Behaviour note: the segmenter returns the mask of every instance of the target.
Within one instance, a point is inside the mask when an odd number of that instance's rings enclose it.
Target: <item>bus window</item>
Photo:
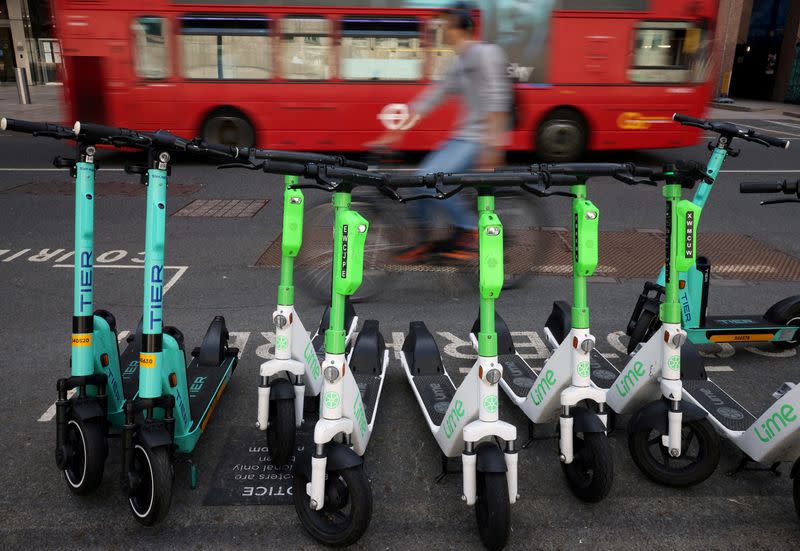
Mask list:
[[[430,78],[433,80],[439,80],[443,78],[455,54],[454,50],[444,43],[444,21],[440,19],[432,19],[429,24],[429,32],[430,72]]]
[[[633,68],[628,71],[631,82],[646,83],[694,83],[703,82],[706,78],[709,61],[707,53],[709,49],[707,33],[695,24],[682,22],[642,22],[635,30],[635,36]]]
[[[281,20],[281,77],[292,80],[322,80],[331,78],[330,52],[332,43],[331,36],[331,22],[323,17],[295,16],[289,16]]]
[[[268,28],[270,23],[266,17],[255,15],[228,16],[207,14],[181,16],[181,34],[182,72],[184,77],[191,79],[267,79],[271,76]]]
[[[370,80],[413,81],[421,79],[424,59],[418,20],[411,17],[400,19],[353,16],[344,18],[341,23],[340,77],[345,80]]]
[[[169,63],[167,48],[167,21],[160,17],[138,17],[132,24],[135,48],[134,57],[135,68],[137,76],[147,79],[162,79],[170,76]]]

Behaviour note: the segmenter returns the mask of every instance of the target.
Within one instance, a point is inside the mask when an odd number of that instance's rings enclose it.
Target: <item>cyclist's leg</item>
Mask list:
[[[426,156],[416,172],[420,174],[439,172],[451,173],[467,171],[474,167],[480,151],[480,144],[462,140],[448,140],[442,147]],[[448,219],[456,229],[473,230],[477,227],[475,214],[459,194],[444,201],[423,200],[418,203],[421,225],[426,228],[432,226],[435,219]],[[420,187],[420,192],[431,191]]]

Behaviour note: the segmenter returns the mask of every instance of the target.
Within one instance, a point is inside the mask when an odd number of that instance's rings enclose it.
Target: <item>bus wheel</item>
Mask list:
[[[241,112],[234,108],[224,107],[212,111],[206,118],[201,129],[201,136],[205,141],[227,145],[243,147],[255,147],[255,129],[247,117]]]
[[[588,130],[585,120],[577,111],[567,108],[559,108],[549,113],[540,124],[536,132],[536,152],[543,161],[550,162],[567,162],[574,161],[580,158],[584,152],[587,144]]]

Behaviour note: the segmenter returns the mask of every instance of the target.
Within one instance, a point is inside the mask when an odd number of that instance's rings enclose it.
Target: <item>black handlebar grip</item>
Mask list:
[[[387,184],[391,187],[411,188],[416,187],[424,187],[426,184],[425,176],[416,174],[396,174],[387,174]]]
[[[327,170],[327,175],[333,178],[340,178],[352,184],[379,187],[387,184],[387,177],[385,174],[345,167],[329,167]]]
[[[286,161],[267,159],[262,166],[264,172],[283,175],[306,176],[307,170],[306,164]]]
[[[570,186],[576,184],[578,178],[574,175],[566,174],[551,174],[547,183],[550,186]]]
[[[780,193],[784,191],[786,186],[785,181],[779,181],[775,182],[744,182],[740,183],[740,193],[746,194],[753,193]]]
[[[24,120],[7,118],[3,117],[0,121],[0,130],[8,130],[31,134],[41,132],[71,133],[72,132],[69,128],[54,124],[49,123],[28,121]]]
[[[243,152],[247,151],[246,149],[214,143],[201,142],[196,148],[197,152],[202,153],[210,152],[222,156],[232,158],[238,158]]]
[[[369,169],[369,165],[366,163],[347,159],[343,159],[342,166],[358,170],[366,171]]]
[[[76,135],[89,137],[100,140],[111,140],[115,138],[128,138],[136,142],[146,142],[150,140],[138,132],[130,129],[113,127],[92,123],[84,123],[77,121],[73,127],[73,131]]]
[[[673,121],[683,124],[691,125],[695,126],[706,127],[709,125],[709,121],[702,119],[700,119],[677,113],[673,113]]]
[[[763,135],[758,136],[770,145],[775,147],[779,147],[784,149],[788,149],[790,145],[790,141],[776,137]]]
[[[632,169],[633,176],[640,177],[648,177],[654,174],[655,171],[651,168],[647,167],[643,167],[635,165],[632,165]]]

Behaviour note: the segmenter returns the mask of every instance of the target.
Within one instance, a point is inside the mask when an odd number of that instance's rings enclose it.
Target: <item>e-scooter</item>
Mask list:
[[[628,426],[629,450],[635,463],[646,476],[664,485],[680,487],[700,483],[713,473],[719,458],[719,440],[704,411],[682,398],[682,380],[705,378],[702,360],[680,327],[680,312],[677,273],[689,267],[694,261],[697,225],[701,209],[689,200],[681,200],[681,188],[690,188],[707,177],[702,167],[695,162],[681,163],[664,167],[663,172],[650,176],[651,183],[667,181],[662,191],[667,203],[665,264],[667,268],[666,299],[659,312],[663,325],[647,342],[636,349],[622,371],[593,347],[589,354],[591,384],[606,390],[606,403],[609,408],[609,425],[613,425],[611,414],[632,414]],[[553,173],[580,174],[615,177],[626,183],[648,183],[648,179],[630,181],[630,174],[642,173],[640,168],[620,169],[625,165],[603,164],[593,165],[548,165],[547,169]],[[557,348],[569,333],[571,312],[565,303],[556,303],[545,330],[548,346]]]
[[[347,355],[346,300],[357,291],[363,279],[363,253],[370,223],[350,208],[353,188],[359,185],[375,186],[395,199],[396,195],[386,188],[384,176],[349,167],[349,161],[333,165],[320,160],[318,155],[305,153],[242,149],[235,158],[242,160],[220,167],[258,169],[271,174],[281,174],[311,179],[315,183],[289,184],[289,190],[312,188],[331,193],[334,212],[332,288],[329,322],[324,338],[325,356],[321,366],[320,417],[313,429],[313,444],[295,459],[293,475],[293,500],[299,519],[311,536],[325,545],[345,546],[356,542],[368,529],[372,511],[372,491],[363,467],[363,458],[373,430],[389,357],[377,320],[367,320]]]
[[[735,315],[707,316],[711,265],[707,257],[699,256],[696,262],[678,274],[678,299],[681,306],[681,324],[693,344],[722,343],[771,343],[774,347],[782,349],[791,348],[800,344],[800,294],[785,298],[775,303],[761,315]],[[740,152],[732,148],[733,140],[738,139],[766,146],[789,148],[789,141],[770,136],[727,122],[717,122],[675,114],[672,119],[684,125],[696,127],[717,134],[716,144],[708,144],[711,155],[706,168],[706,178],[700,183],[692,201],[698,208],[698,215],[704,206],[726,158],[738,156]],[[659,326],[658,309],[664,298],[665,269],[662,268],[656,283],[646,282],[629,321],[626,331],[630,338],[628,346],[629,353],[652,336]]]
[[[94,213],[95,145],[91,140],[76,136],[72,129],[52,124],[2,118],[0,128],[40,136],[77,141],[75,159],[56,157],[52,163],[59,168],[68,168],[75,181],[74,290],[71,349],[70,376],[57,381],[58,399],[56,403],[56,463],[63,472],[69,489],[75,494],[84,495],[93,492],[101,483],[108,451],[106,438],[110,436],[109,429],[121,429],[124,424],[124,401],[136,395],[138,384],[138,352],[132,338],[122,355],[119,351],[115,317],[106,310],[93,310]]]
[[[478,190],[478,206],[480,315],[477,336],[478,358],[459,387],[455,385],[442,361],[437,344],[423,321],[412,321],[409,326],[409,332],[402,346],[401,363],[428,425],[442,452],[442,473],[437,480],[441,480],[448,472],[448,458],[461,457],[463,468],[463,499],[467,505],[474,505],[481,542],[489,549],[501,549],[506,545],[510,532],[510,507],[518,498],[516,427],[499,419],[498,383],[503,379],[504,367],[498,356],[498,334],[496,330],[495,303],[503,287],[503,226],[495,211],[494,190],[501,187],[518,187],[539,196],[553,195],[545,190],[551,185],[569,185],[575,179],[553,179],[547,174],[514,172],[435,174],[391,178],[392,184],[400,183],[433,188],[435,193],[412,197],[406,200],[424,198],[445,199],[470,186]],[[441,186],[457,186],[450,191],[442,191]],[[497,444],[504,441],[504,450]]]
[[[776,474],[781,462],[790,461],[794,462],[791,472],[795,506],[800,516],[800,386],[790,382],[784,383],[773,395],[776,401],[757,417],[749,411],[710,379],[704,380],[685,380],[683,386],[686,399],[708,413],[708,418],[718,433],[742,451],[743,458],[735,472],[742,470],[766,470]],[[791,199],[781,199],[762,202],[762,205],[789,202],[800,202],[800,181],[763,183],[757,182],[742,183],[739,190],[743,193],[782,193],[795,196]],[[747,468],[747,462],[755,462],[772,466],[767,469]]]
[[[590,369],[590,354],[594,349],[595,339],[590,332],[587,296],[587,278],[593,274],[598,262],[599,210],[587,197],[586,184],[591,177],[610,176],[629,184],[639,183],[634,176],[649,176],[653,171],[628,164],[573,164],[569,165],[533,165],[531,172],[546,172],[574,178],[571,219],[573,251],[572,266],[574,297],[572,308],[565,301],[556,301],[544,329],[548,342],[553,344],[554,352],[538,373],[516,352],[507,325],[497,313],[496,324],[503,374],[500,384],[506,394],[529,417],[531,442],[533,438],[533,425],[556,422],[559,439],[559,457],[570,489],[580,499],[590,502],[600,501],[609,493],[613,482],[613,463],[610,446],[606,435],[608,424],[604,389],[591,384]],[[470,335],[474,349],[479,345],[476,334],[480,324],[477,320]]]
[[[139,362],[139,396],[125,401],[124,409],[122,485],[136,520],[145,525],[152,525],[165,518],[171,502],[175,460],[179,454],[190,455],[194,450],[237,364],[239,350],[228,346],[228,331],[223,316],[215,316],[200,346],[191,352],[191,361],[187,364],[182,332],[173,327],[164,327],[163,285],[164,281],[164,253],[166,221],[166,191],[170,166],[170,152],[191,150],[201,153],[192,143],[165,132],[146,133],[77,122],[74,129],[75,134],[118,147],[131,147],[148,150],[147,166],[127,166],[125,171],[140,174],[147,188],[144,280],[143,330]],[[192,485],[196,485],[196,473],[192,463]]]

